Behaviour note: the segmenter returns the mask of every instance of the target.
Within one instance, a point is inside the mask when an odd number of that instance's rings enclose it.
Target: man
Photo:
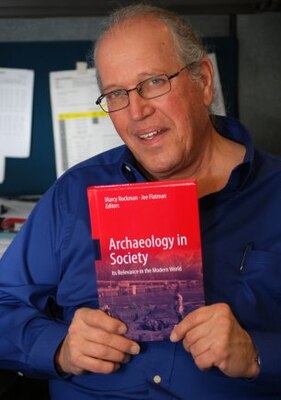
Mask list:
[[[280,276],[281,254],[281,225],[278,217],[281,198],[281,160],[254,150],[247,132],[237,121],[209,116],[213,93],[213,68],[201,44],[188,26],[172,13],[149,6],[137,5],[127,7],[114,14],[96,46],[95,59],[102,94],[97,101],[109,114],[125,145],[100,155],[75,166],[56,182],[44,196],[2,259],[0,271],[0,357],[3,367],[21,371],[32,376],[50,378],[50,395],[52,400],[129,399],[279,399],[281,395],[281,303]],[[86,187],[97,184],[131,183],[148,180],[161,180],[195,178],[198,182],[206,305],[187,315],[172,331],[170,341],[138,343],[126,338],[126,325],[99,310],[93,265],[95,256],[92,244],[86,194]]]

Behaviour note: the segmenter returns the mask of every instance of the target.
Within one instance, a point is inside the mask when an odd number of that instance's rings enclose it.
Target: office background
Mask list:
[[[268,1],[256,0],[194,1],[190,0],[180,1],[154,1],[174,8],[178,4],[194,4],[190,7],[191,13],[187,12],[185,6],[179,6],[178,10],[188,18],[197,31],[204,37],[222,38],[229,37],[236,38],[238,46],[237,73],[233,78],[237,84],[237,112],[240,119],[250,130],[257,146],[281,155],[281,23],[280,2],[276,0]],[[56,49],[63,49],[63,55],[53,51],[53,57],[62,57],[69,69],[75,68],[69,53],[74,51],[73,42],[80,42],[94,42],[100,30],[102,21],[105,17],[105,8],[118,1],[82,0],[78,2],[69,0],[0,0],[0,47],[15,43],[13,48],[33,42],[34,49],[43,42],[57,44]],[[46,382],[31,381],[8,371],[0,371],[0,400],[16,400],[24,394],[31,400],[39,398],[43,400],[48,398]],[[45,153],[43,158],[38,152],[31,157],[37,157],[42,166],[43,175],[54,155]],[[43,144],[52,140],[51,131],[48,137],[42,137],[42,131],[34,132],[32,141]],[[13,54],[14,59],[31,56],[23,51],[19,54]],[[33,178],[30,176],[22,182],[26,188]],[[42,116],[40,124],[50,124],[46,116]],[[53,147],[41,145],[41,149],[43,153]],[[12,188],[13,184],[8,175],[7,187]],[[5,188],[0,184],[0,195],[5,194]],[[21,173],[15,164],[13,175]],[[200,4],[210,4],[209,8]],[[81,50],[75,49],[76,55]],[[92,5],[96,3],[96,10]],[[255,11],[251,8],[256,5]],[[69,46],[64,44],[69,41]]]

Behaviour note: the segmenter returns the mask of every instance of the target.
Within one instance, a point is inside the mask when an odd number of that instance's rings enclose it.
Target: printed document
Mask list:
[[[5,157],[24,158],[29,157],[30,153],[31,141],[32,117],[34,78],[34,70],[6,68],[0,68],[0,140],[1,144],[0,163],[0,183],[4,181],[5,175]]]
[[[117,146],[123,143],[119,136],[116,132],[107,113],[103,112],[95,103],[96,99],[100,94],[96,81],[96,74],[95,69],[77,69],[75,70],[50,72],[50,88],[53,128],[57,178],[69,168],[77,163],[104,151]]]

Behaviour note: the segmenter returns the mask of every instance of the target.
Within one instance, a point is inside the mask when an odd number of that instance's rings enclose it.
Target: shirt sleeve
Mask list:
[[[264,386],[271,387],[273,392],[278,391],[276,392],[281,393],[280,381],[281,371],[281,365],[280,361],[281,357],[281,349],[280,345],[281,339],[281,334],[272,332],[257,332],[249,332],[254,342],[260,358],[260,372],[258,376],[252,380],[257,384]]]
[[[0,262],[0,351],[1,367],[20,371],[30,376],[49,377],[58,375],[54,365],[54,356],[57,348],[67,333],[68,326],[60,316],[59,309],[54,311],[57,286],[59,282],[60,271],[59,258],[59,249],[64,237],[65,229],[65,223],[62,214],[61,203],[57,197],[55,184],[41,199],[3,256]]]

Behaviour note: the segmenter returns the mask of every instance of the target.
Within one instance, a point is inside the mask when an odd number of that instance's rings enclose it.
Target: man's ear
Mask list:
[[[201,60],[200,71],[200,75],[201,87],[203,91],[203,100],[206,107],[208,107],[211,105],[213,98],[213,94],[214,88],[213,90],[214,72],[213,65],[210,59],[206,56]]]

